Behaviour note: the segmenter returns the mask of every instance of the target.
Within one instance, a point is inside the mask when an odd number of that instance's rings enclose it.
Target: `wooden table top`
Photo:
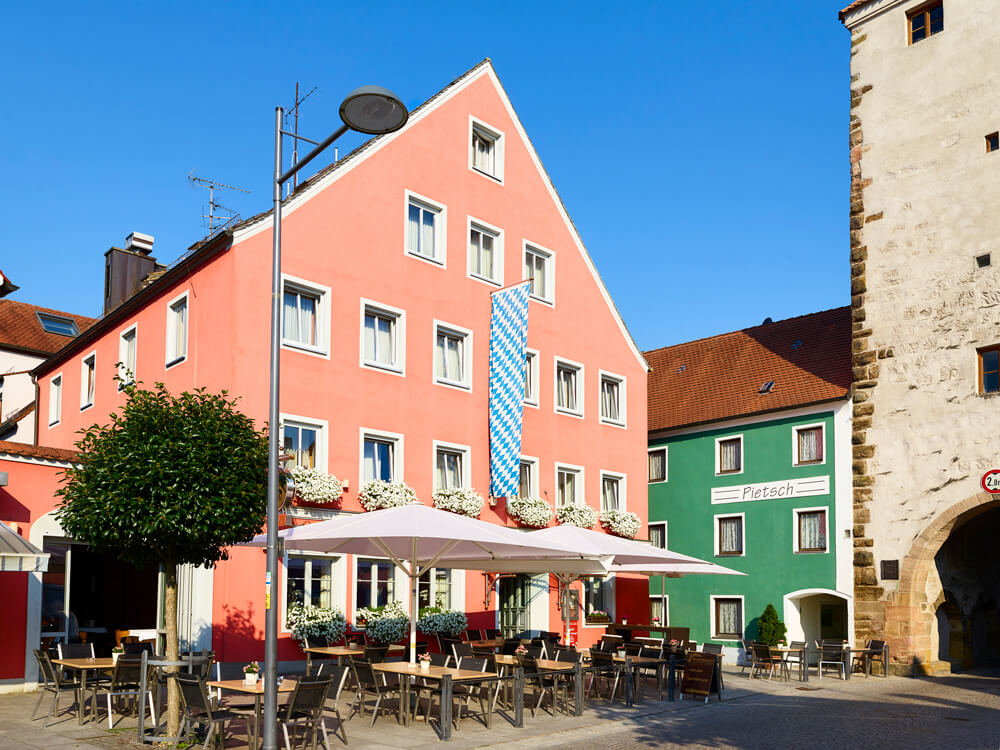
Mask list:
[[[258,680],[254,686],[248,686],[243,683],[242,679],[231,680],[211,681],[206,683],[208,687],[215,688],[219,688],[249,694],[262,695],[264,691],[264,680]],[[277,692],[282,693],[287,693],[295,690],[296,680],[284,680],[281,684],[277,686]]]
[[[426,670],[421,669],[419,665],[406,662],[384,662],[371,665],[375,671],[405,675],[424,677],[434,679],[440,679],[446,675],[450,675],[454,681],[477,680],[493,676],[485,672],[448,667],[441,667],[432,665]]]
[[[114,660],[110,657],[91,658],[86,658],[53,659],[52,663],[68,668],[81,670],[92,669],[111,669],[114,665]]]
[[[328,646],[324,647],[312,647],[303,649],[303,651],[314,654],[328,655],[333,656],[343,656],[354,655],[363,656],[364,650],[363,645],[353,649],[346,646]],[[390,653],[398,653],[406,651],[409,647],[397,644],[390,644],[388,651]]]
[[[770,647],[771,652],[786,653],[798,653],[806,651],[807,647],[792,648],[790,647]]]
[[[498,647],[502,646],[505,641],[501,638],[488,640],[472,640],[468,642],[470,646],[483,648]]]
[[[573,669],[575,663],[571,662],[559,661],[551,659],[542,659],[536,659],[537,668],[548,671],[569,671]],[[518,666],[517,658],[513,655],[507,655],[499,654],[495,657],[496,663],[506,666]]]

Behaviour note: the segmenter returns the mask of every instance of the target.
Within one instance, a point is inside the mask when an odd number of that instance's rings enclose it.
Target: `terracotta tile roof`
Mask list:
[[[0,459],[5,454],[36,458],[56,461],[71,462],[76,461],[78,457],[78,452],[74,450],[56,448],[6,441],[0,441]]]
[[[56,352],[73,338],[46,332],[42,327],[36,313],[47,313],[75,321],[80,331],[84,331],[94,323],[95,319],[6,299],[0,299],[0,348],[15,349],[44,356]]]
[[[758,326],[643,353],[653,369],[648,378],[648,430],[657,431],[846,398],[851,384],[852,371],[851,338],[852,329],[850,307],[843,307]],[[775,381],[771,392],[763,396],[759,391],[768,381]]]
[[[866,5],[875,0],[855,0],[841,10],[838,15],[841,21],[851,12]]]

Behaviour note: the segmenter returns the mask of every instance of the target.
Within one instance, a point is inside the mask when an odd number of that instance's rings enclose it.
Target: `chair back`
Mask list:
[[[638,656],[642,648],[642,644],[636,643],[624,643],[623,647],[627,655],[632,656]]]
[[[723,652],[723,648],[722,644],[712,643],[705,642],[707,643],[703,643],[702,649],[702,653],[721,655]]]
[[[488,628],[483,631],[485,640],[494,640],[500,637],[501,631],[498,629],[492,628]]]
[[[427,641],[422,641],[415,644],[415,654],[419,655],[427,653],[429,648],[430,643]]]
[[[624,637],[617,635],[606,634],[601,637],[601,643],[610,643],[612,646],[612,648],[616,648],[624,643]]]
[[[791,641],[789,647],[793,649],[801,649],[806,648],[806,641]]]
[[[843,644],[839,641],[823,641],[821,645],[821,660],[826,661],[841,661],[843,658]]]
[[[60,684],[60,678],[57,674],[57,670],[52,665],[48,652],[40,649],[34,649],[34,653],[41,675],[46,687],[51,685],[58,688]]]
[[[537,674],[538,670],[536,658],[530,655],[526,656],[517,654],[515,657],[519,665],[523,670],[526,675]]]
[[[569,663],[576,663],[581,660],[582,654],[575,649],[565,648],[557,651],[555,655],[555,660],[557,661]]]
[[[481,633],[477,630],[465,629],[458,637],[465,642],[479,639]]]
[[[755,660],[760,662],[767,663],[772,661],[772,657],[769,645],[761,643],[753,642],[751,646]]]
[[[466,642],[452,643],[452,652],[454,655],[457,663],[461,659],[474,656],[473,647]]]
[[[591,661],[594,667],[604,668],[613,667],[614,663],[613,656],[608,652],[591,650]]]
[[[885,645],[885,640],[873,640],[868,641],[867,649],[879,651],[884,649]]]
[[[487,663],[485,659],[480,659],[472,657],[462,657],[458,664],[459,668],[464,670],[485,672]]]
[[[297,715],[304,714],[310,718],[317,718],[323,710],[327,695],[331,687],[333,681],[331,677],[325,678],[303,678],[299,679],[287,705],[286,720],[291,721]]]
[[[684,644],[684,651],[697,651],[697,641],[686,640]]]
[[[211,720],[212,714],[211,706],[204,681],[198,675],[182,673],[168,673],[167,678],[175,680],[179,688],[186,712],[191,715],[203,716]]]
[[[346,683],[346,679],[350,671],[350,666],[333,664],[328,666],[325,674],[331,681],[331,687],[330,689],[333,693],[333,698],[335,702],[339,700],[343,689]]]
[[[499,672],[499,668],[496,662],[496,655],[492,651],[484,656],[476,657],[482,659],[485,663],[485,667],[484,671],[489,673],[498,674]]]
[[[658,647],[642,646],[637,656],[660,659],[662,658],[662,648]]]
[[[472,649],[472,655],[477,658],[489,658],[495,656],[494,648],[488,647],[478,647],[474,646]]]
[[[432,653],[430,656],[430,665],[438,667],[447,667],[452,659],[451,654],[441,653]]]
[[[544,658],[545,653],[544,649],[545,649],[544,645],[534,646],[535,645],[530,645],[525,647],[528,656],[534,659]]]
[[[500,653],[504,655],[514,655],[515,652],[520,645],[520,639],[516,638],[506,638],[501,648]]]
[[[56,645],[60,659],[94,658],[94,654],[93,643],[72,644],[60,643]]]
[[[656,648],[662,648],[664,642],[664,638],[641,637],[637,637],[633,641],[645,647]]]
[[[120,688],[139,685],[141,678],[141,656],[129,655],[123,654],[119,656],[112,672],[112,690],[116,690]]]
[[[364,654],[363,658],[372,664],[384,662],[389,649],[389,644],[381,644],[377,645],[373,644],[366,644],[364,650]]]
[[[127,642],[122,643],[123,653],[127,655],[133,655],[140,654],[145,651],[149,654],[153,654],[153,643],[149,641],[139,642]]]
[[[379,691],[379,682],[372,667],[372,662],[362,658],[353,657],[351,662],[351,666],[354,673],[356,682],[364,689]]]

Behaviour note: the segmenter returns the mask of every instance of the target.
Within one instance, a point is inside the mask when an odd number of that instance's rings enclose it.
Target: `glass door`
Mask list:
[[[500,621],[500,627],[504,637],[519,637],[528,630],[528,607],[530,596],[529,586],[530,578],[524,574],[519,574],[515,576],[507,576],[500,579],[498,592]]]

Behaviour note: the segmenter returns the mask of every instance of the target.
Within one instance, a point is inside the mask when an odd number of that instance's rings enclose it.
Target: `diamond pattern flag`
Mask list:
[[[490,347],[489,400],[490,464],[491,476],[490,495],[494,497],[517,496],[519,489],[519,471],[523,413],[525,352],[527,328],[529,281],[492,293],[492,304]]]

